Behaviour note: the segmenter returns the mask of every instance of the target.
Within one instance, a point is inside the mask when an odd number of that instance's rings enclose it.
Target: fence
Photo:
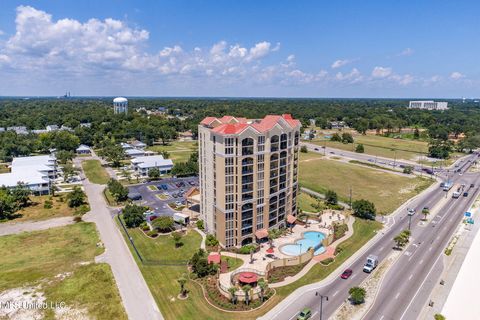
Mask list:
[[[308,251],[300,255],[289,258],[285,258],[272,261],[267,264],[266,271],[267,273],[274,269],[274,268],[281,267],[298,265],[309,261],[313,258],[314,254],[314,251],[311,247]]]

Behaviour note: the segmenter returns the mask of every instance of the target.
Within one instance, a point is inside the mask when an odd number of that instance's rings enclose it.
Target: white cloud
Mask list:
[[[410,48],[405,48],[405,49],[401,51],[401,52],[396,55],[398,56],[410,56],[414,54],[414,50]]]
[[[335,79],[339,81],[344,81],[350,83],[356,83],[361,81],[362,79],[363,81],[363,77],[360,72],[357,68],[353,68],[349,73],[345,74],[341,72],[339,72],[335,75]]]
[[[352,60],[348,60],[348,59],[343,60],[339,59],[339,60],[334,61],[331,66],[332,70],[333,69],[339,68],[348,64],[352,62]]]
[[[459,72],[452,72],[450,76],[450,78],[454,80],[458,80],[464,78],[465,76],[465,75]]]
[[[385,78],[391,75],[392,73],[392,69],[393,68],[376,66],[372,71],[371,75],[372,75],[373,78]]]
[[[4,31],[0,30],[0,36],[4,35],[6,33]]]

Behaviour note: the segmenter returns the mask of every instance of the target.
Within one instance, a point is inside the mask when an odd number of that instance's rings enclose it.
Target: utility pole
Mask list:
[[[394,150],[394,158],[393,167],[396,167],[396,150]]]
[[[352,188],[350,184],[349,195],[350,209],[352,209]]]
[[[328,140],[324,140],[324,157],[326,154],[326,141]]]
[[[323,299],[325,298],[326,301],[328,301],[328,296],[326,296],[322,295],[317,292],[316,291],[315,295],[320,297],[320,320],[322,320],[323,304]]]

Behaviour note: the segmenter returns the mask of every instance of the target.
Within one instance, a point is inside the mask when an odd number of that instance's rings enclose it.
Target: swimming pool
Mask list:
[[[303,234],[303,238],[295,241],[295,243],[284,245],[279,248],[281,252],[287,255],[296,256],[305,253],[311,247],[316,249],[314,254],[317,255],[323,253],[326,249],[321,245],[322,241],[325,237],[323,233],[316,231],[309,231],[304,233]]]

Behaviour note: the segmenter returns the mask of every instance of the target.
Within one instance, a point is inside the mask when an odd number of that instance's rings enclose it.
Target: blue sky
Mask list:
[[[59,95],[68,90],[75,95],[220,96],[337,97],[477,97],[480,78],[478,55],[480,44],[478,40],[480,4],[473,2],[433,1],[325,1],[112,1],[20,1],[2,0],[0,21],[0,95]]]

